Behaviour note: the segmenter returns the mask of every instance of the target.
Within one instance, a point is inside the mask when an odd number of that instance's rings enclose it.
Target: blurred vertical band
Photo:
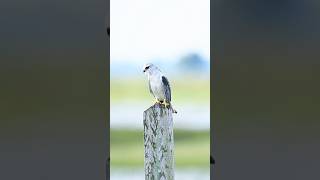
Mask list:
[[[0,3],[1,14],[0,19],[0,80],[1,84],[0,93],[0,179],[45,179],[49,180],[64,179],[68,180],[73,179],[81,180],[96,179],[105,179],[105,170],[108,145],[108,131],[109,89],[108,85],[109,73],[109,43],[107,39],[106,22],[109,18],[108,1],[102,0],[85,1],[65,0],[32,0],[28,1],[16,0],[5,0]]]
[[[257,179],[261,180],[278,179],[319,179],[318,166],[320,145],[319,141],[320,135],[319,106],[320,102],[319,89],[320,71],[319,67],[320,14],[318,1],[294,1],[280,0],[262,1],[214,0],[211,12],[211,38],[211,53],[213,57],[212,78],[213,82],[212,95],[212,134],[214,131],[214,141],[211,147],[216,161],[213,179]]]

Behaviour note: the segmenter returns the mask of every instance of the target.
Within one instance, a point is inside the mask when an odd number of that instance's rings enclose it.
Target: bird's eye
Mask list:
[[[145,70],[149,69],[150,66],[147,66],[145,69],[147,69]]]

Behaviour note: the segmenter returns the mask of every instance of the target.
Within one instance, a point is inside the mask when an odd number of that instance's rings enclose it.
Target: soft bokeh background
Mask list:
[[[0,180],[7,180],[25,179],[30,180],[73,180],[106,179],[106,160],[108,153],[108,131],[105,127],[108,120],[109,90],[108,82],[109,52],[109,43],[106,31],[108,8],[109,3],[104,0],[79,1],[75,0],[2,0],[0,4],[0,40],[0,100]]]
[[[320,53],[319,49],[320,35],[320,1],[311,0],[307,1],[291,0],[248,0],[244,1],[234,0],[213,0],[211,9],[213,26],[211,34],[214,38],[211,42],[212,52],[214,59],[213,67],[211,71],[213,75],[212,81],[214,85],[212,89],[214,99],[211,105],[214,110],[212,114],[214,137],[214,143],[211,148],[216,161],[214,179],[231,180],[237,179],[256,180],[284,180],[319,179],[320,123],[319,119],[320,91],[320,69],[319,60]]]
[[[210,147],[210,66],[210,0],[193,1],[189,0],[162,1],[148,0],[111,0],[111,17],[110,56],[111,60],[110,67],[110,140],[111,180],[134,179],[144,179],[144,155],[142,113],[153,104],[154,100],[148,89],[147,79],[142,72],[143,63],[151,62],[158,66],[169,79],[172,90],[172,103],[179,113],[174,116],[175,159],[176,179],[205,179],[210,179],[209,163]]]

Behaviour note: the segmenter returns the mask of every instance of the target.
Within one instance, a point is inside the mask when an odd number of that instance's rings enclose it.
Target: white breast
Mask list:
[[[165,99],[165,95],[162,84],[162,79],[161,75],[153,75],[155,76],[150,76],[149,80],[150,82],[150,86],[153,93],[156,98],[160,100],[164,100]]]

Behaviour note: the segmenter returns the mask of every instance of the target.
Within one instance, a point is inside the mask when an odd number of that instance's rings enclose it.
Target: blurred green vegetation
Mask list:
[[[210,83],[209,79],[201,78],[197,78],[188,76],[184,78],[171,78],[170,83],[172,91],[172,98],[175,103],[195,102],[198,103],[209,103],[210,93]],[[111,99],[111,103],[128,101],[132,101],[151,100],[152,95],[149,92],[147,79],[139,78],[132,78],[122,79],[111,79],[110,94]]]
[[[174,153],[175,157],[175,166],[184,168],[185,167],[197,167],[204,168],[209,167],[210,145],[210,131],[192,131],[188,130],[174,129],[174,139],[175,149]],[[111,129],[110,136],[110,147],[111,167],[144,167],[144,153],[143,134],[143,130],[120,130]]]

